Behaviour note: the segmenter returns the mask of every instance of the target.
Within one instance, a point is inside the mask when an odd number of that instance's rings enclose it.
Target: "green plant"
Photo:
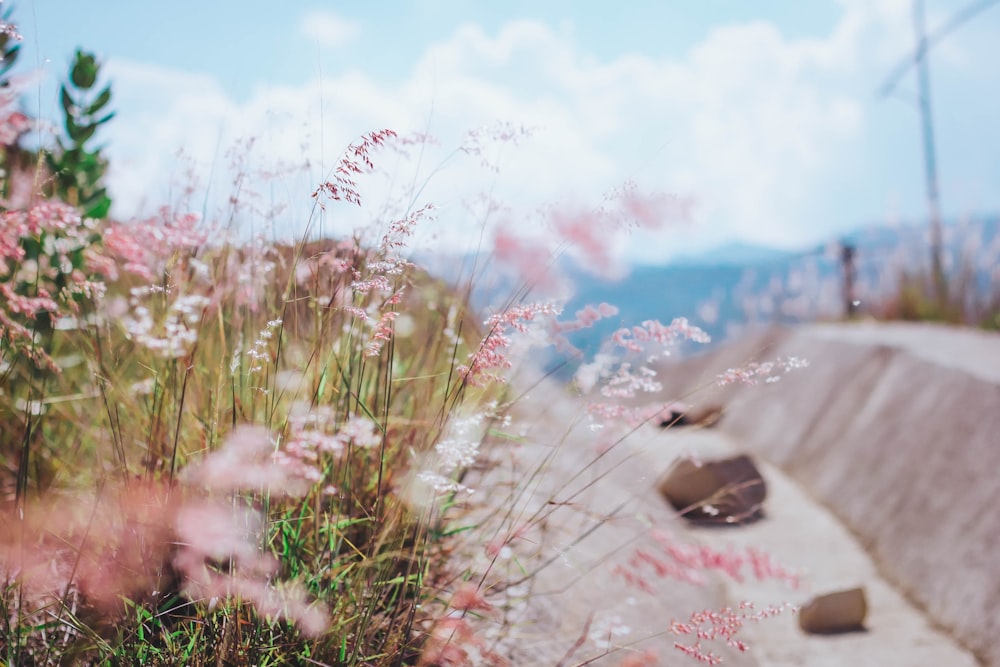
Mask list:
[[[17,355],[10,347],[0,389],[0,483],[14,470],[24,516],[0,514],[0,544],[17,544],[0,559],[0,582],[9,583],[0,599],[10,623],[0,629],[9,665],[89,660],[99,664],[314,664],[396,664],[417,651],[413,622],[424,595],[434,544],[426,529],[437,516],[435,490],[424,484],[415,504],[407,491],[457,410],[497,395],[495,390],[468,388],[452,369],[472,352],[457,336],[476,330],[458,296],[398,256],[419,211],[391,224],[382,242],[323,241],[278,245],[207,243],[193,216],[162,216],[128,225],[99,224],[59,202],[42,202],[26,210],[7,210],[0,240],[9,307],[21,308],[6,323],[20,326]],[[98,270],[107,271],[95,309],[76,313],[54,296],[59,278]],[[21,352],[41,347],[57,367],[43,376],[17,360]],[[30,551],[60,572],[54,588],[16,554]],[[40,347],[36,322],[65,320]],[[70,486],[78,496],[68,505],[57,497]],[[409,320],[411,333],[397,336],[396,325]],[[458,332],[454,340],[439,336],[444,329]],[[356,167],[353,150],[344,170]]]
[[[9,73],[16,63],[20,50],[20,38],[13,23],[10,21],[13,11],[13,7],[8,7],[0,16],[0,53],[0,87],[6,87],[10,85]]]
[[[608,303],[578,312],[574,321],[557,322],[558,307],[524,300],[539,276],[536,267],[496,313],[477,317],[470,304],[471,289],[450,289],[405,258],[408,237],[433,210],[408,208],[383,224],[381,238],[304,239],[294,244],[239,243],[172,211],[124,226],[95,220],[62,203],[45,202],[5,211],[0,236],[0,284],[17,313],[0,322],[0,333],[18,333],[19,352],[42,349],[53,363],[52,373],[36,373],[8,353],[0,387],[0,481],[16,470],[19,512],[0,513],[0,644],[6,664],[303,665],[373,666],[467,664],[473,650],[488,664],[504,664],[463,615],[491,609],[481,585],[505,548],[544,526],[554,510],[578,504],[552,495],[534,512],[512,503],[496,515],[501,529],[450,525],[463,503],[481,444],[519,441],[506,422],[509,397],[504,382],[514,363],[514,343],[522,334],[570,332],[617,313]],[[658,348],[704,335],[680,317],[668,326],[653,320],[616,332],[611,342],[622,354],[592,367],[594,427],[621,422],[631,429],[657,415],[663,406],[618,402],[658,388],[648,364]],[[317,188],[314,214],[328,202],[361,204],[355,181],[374,167],[369,154],[396,134],[382,129],[349,146],[330,180]],[[558,234],[605,258],[600,226],[615,222],[585,212],[560,219]],[[466,535],[491,559],[484,574],[468,568],[457,577],[446,565],[456,537]],[[80,155],[106,117],[66,121],[77,154],[62,145],[51,161]],[[79,186],[99,183],[104,161],[93,150],[84,180],[57,181],[68,201],[95,196]],[[85,280],[89,271],[104,277],[85,311],[58,280]],[[97,62],[77,54],[82,74],[70,82],[96,84]],[[560,491],[596,469],[607,449],[588,459]],[[655,210],[629,190],[619,200],[623,210]],[[774,363],[730,375],[750,382],[779,368]],[[544,462],[510,489],[518,495],[546,470]],[[108,87],[84,109],[98,110],[111,98]],[[67,114],[78,109],[65,85],[61,93]]]
[[[79,207],[85,217],[105,218],[110,210],[111,202],[103,183],[107,162],[100,147],[93,147],[92,143],[98,128],[112,119],[116,113],[107,109],[112,95],[110,83],[96,91],[101,66],[94,54],[78,50],[70,69],[69,79],[60,87],[60,99],[67,141],[57,138],[57,150],[46,155],[48,167],[53,175],[54,194],[69,204]]]

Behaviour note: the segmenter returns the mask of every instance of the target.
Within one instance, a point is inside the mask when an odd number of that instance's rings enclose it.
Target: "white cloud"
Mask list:
[[[205,179],[214,161],[216,191],[230,186],[220,175],[227,159],[215,147],[228,148],[240,135],[257,137],[248,159],[260,169],[277,163],[311,165],[305,176],[266,185],[267,196],[308,211],[308,193],[349,142],[362,132],[386,126],[402,132],[427,130],[440,138],[442,150],[422,156],[418,178],[413,178],[414,163],[399,167],[398,183],[421,182],[461,140],[464,131],[503,119],[537,129],[536,135],[521,147],[503,147],[503,170],[496,176],[468,160],[464,167],[450,161],[431,177],[424,196],[443,205],[442,219],[458,221],[442,238],[453,245],[479,237],[476,227],[461,219],[459,199],[485,190],[527,212],[544,202],[569,197],[598,205],[601,193],[632,176],[647,188],[691,194],[697,198],[700,223],[712,239],[732,237],[789,245],[816,234],[809,224],[832,225],[830,212],[817,209],[816,199],[856,158],[851,151],[866,140],[866,108],[880,67],[905,52],[911,23],[899,17],[906,0],[842,0],[843,16],[825,38],[789,39],[765,21],[716,28],[682,58],[659,60],[634,52],[601,63],[584,54],[571,38],[535,21],[512,21],[492,36],[473,24],[464,25],[447,40],[429,45],[402,83],[381,81],[355,71],[298,86],[260,86],[244,101],[229,100],[210,77],[160,71],[135,63],[112,63],[117,92],[131,89],[131,97],[154,96],[156,102],[116,120],[111,149],[128,155],[112,178],[117,211],[124,215],[150,196],[151,184],[167,182],[168,156],[182,145]],[[319,11],[304,18],[302,29],[324,44],[337,46],[358,33],[359,26]],[[632,255],[651,260],[661,253],[656,243],[645,237],[632,244]]]
[[[302,35],[324,47],[333,48],[341,47],[355,38],[360,34],[361,28],[358,23],[342,18],[331,12],[324,10],[314,10],[304,14],[299,23],[299,28]]]

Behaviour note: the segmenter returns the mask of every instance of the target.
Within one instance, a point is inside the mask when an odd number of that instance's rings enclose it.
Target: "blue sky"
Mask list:
[[[506,224],[532,224],[532,211],[549,202],[600,203],[601,194],[631,178],[644,189],[694,198],[694,225],[676,235],[635,235],[619,248],[633,260],[656,262],[681,249],[738,241],[799,248],[867,223],[919,219],[925,212],[918,116],[912,102],[875,94],[882,80],[914,46],[910,0],[667,1],[630,3],[415,0],[396,2],[171,2],[22,0],[12,6],[25,43],[19,71],[40,73],[26,104],[35,114],[57,119],[55,87],[77,45],[98,52],[114,89],[117,117],[104,134],[113,165],[110,182],[118,218],[141,214],[178,198],[187,171],[210,195],[198,199],[209,217],[223,215],[234,155],[271,176],[254,186],[262,202],[286,206],[278,224],[293,234],[308,214],[309,193],[348,142],[363,132],[380,127],[432,133],[440,144],[416,160],[391,164],[393,182],[428,183],[420,195],[442,207],[433,241],[443,247],[466,247],[479,236],[462,202],[485,190],[515,209]],[[1000,67],[1000,12],[1000,6],[984,12],[933,53],[932,80],[944,207],[952,217],[1000,209]],[[497,148],[498,172],[448,157],[467,131],[500,121],[526,125],[534,134],[518,146]],[[928,23],[931,28],[971,0],[928,0]],[[912,95],[912,77],[900,89]]]

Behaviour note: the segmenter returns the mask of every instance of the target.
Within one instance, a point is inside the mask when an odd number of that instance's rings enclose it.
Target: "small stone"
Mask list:
[[[670,407],[669,412],[666,412],[659,425],[662,429],[667,429],[677,427],[692,426],[704,428],[710,428],[716,425],[721,418],[724,408],[720,405],[708,405],[694,408],[679,404],[675,404]]]
[[[763,503],[766,497],[766,484],[750,456],[744,454],[724,459],[701,462],[686,457],[678,460],[659,483],[658,489],[668,502],[687,519],[693,522],[719,524],[741,524],[763,517]]]
[[[799,610],[799,625],[804,632],[812,634],[833,634],[864,630],[864,621],[867,611],[867,605],[864,589],[858,588],[835,592],[815,597]]]

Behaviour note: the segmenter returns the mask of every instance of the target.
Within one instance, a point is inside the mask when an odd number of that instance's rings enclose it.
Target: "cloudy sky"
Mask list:
[[[504,224],[532,224],[532,212],[545,204],[599,206],[602,195],[630,179],[646,192],[671,193],[694,201],[692,223],[675,237],[636,235],[622,249],[635,260],[660,261],[678,249],[738,241],[792,248],[815,243],[867,223],[919,219],[924,212],[923,167],[912,75],[890,99],[877,94],[881,82],[914,47],[911,0],[715,0],[646,2],[405,0],[397,2],[176,0],[172,2],[20,0],[12,9],[25,41],[19,70],[40,75],[25,104],[42,117],[58,119],[55,89],[78,45],[99,53],[114,89],[116,117],[103,134],[114,167],[110,180],[117,218],[139,215],[180,198],[186,182],[198,183],[198,204],[210,216],[223,216],[235,164],[256,176],[240,186],[260,202],[259,211],[283,207],[278,223],[294,233],[308,216],[311,191],[356,136],[377,128],[432,135],[437,144],[412,149],[409,160],[393,154],[379,164],[389,181],[441,206],[435,243],[459,246],[476,237],[466,202],[485,192],[512,208]],[[1000,209],[1000,67],[1000,6],[985,11],[934,50],[931,72],[945,213],[957,216]],[[454,153],[470,130],[503,126],[531,130],[514,145],[488,145],[482,157]],[[928,0],[928,27],[932,29],[972,0]]]

